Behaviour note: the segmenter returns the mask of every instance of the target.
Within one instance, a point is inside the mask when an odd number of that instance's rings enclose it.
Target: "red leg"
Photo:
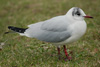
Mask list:
[[[68,60],[69,60],[73,59],[69,56],[68,55],[67,50],[65,45],[62,47],[64,47],[64,51],[66,56]]]
[[[58,52],[58,56],[59,60],[61,59],[60,54],[60,47],[57,47]]]

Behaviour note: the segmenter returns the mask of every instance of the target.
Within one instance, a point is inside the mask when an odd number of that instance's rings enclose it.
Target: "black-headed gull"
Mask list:
[[[85,20],[84,22],[84,18],[94,18],[90,16],[87,16],[83,11],[83,10],[77,7],[74,7],[72,8],[64,15],[54,17],[48,20],[39,22],[34,24],[28,25],[28,28],[21,28],[10,26],[8,26],[8,28],[20,34],[21,35],[27,36],[28,37],[35,38],[39,40],[52,43],[57,46],[57,47],[59,58],[60,60],[60,46],[63,45],[65,54],[67,59],[69,60],[71,59],[70,55],[69,57],[66,49],[65,44],[71,43],[78,40],[81,36],[83,36],[86,31],[87,26]]]

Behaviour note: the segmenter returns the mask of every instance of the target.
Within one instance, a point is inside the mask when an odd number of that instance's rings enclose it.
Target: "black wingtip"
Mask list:
[[[16,32],[20,33],[24,33],[27,28],[20,28],[12,26],[8,26],[8,30],[9,29]]]
[[[8,29],[10,29],[14,26],[8,26]]]

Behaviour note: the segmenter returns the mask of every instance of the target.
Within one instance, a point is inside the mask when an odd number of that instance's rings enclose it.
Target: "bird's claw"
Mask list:
[[[68,60],[71,61],[72,59],[73,58],[69,56],[63,59],[66,61]]]
[[[68,60],[72,60],[72,57],[70,56],[67,57]]]

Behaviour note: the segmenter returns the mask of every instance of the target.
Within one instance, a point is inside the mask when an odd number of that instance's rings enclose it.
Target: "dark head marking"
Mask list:
[[[73,17],[75,13],[75,9],[73,9],[72,15]]]
[[[77,7],[73,9],[72,16],[76,15],[80,16],[81,15],[80,12],[79,7],[78,9]]]
[[[80,16],[80,12],[78,7],[77,10],[75,13],[76,15]]]

